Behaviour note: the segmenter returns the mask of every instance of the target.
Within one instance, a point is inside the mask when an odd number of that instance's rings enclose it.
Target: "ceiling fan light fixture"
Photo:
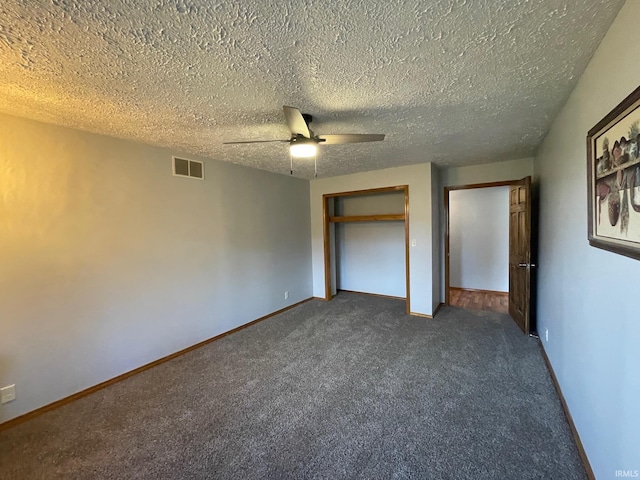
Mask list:
[[[299,158],[310,158],[316,156],[317,152],[317,143],[311,140],[309,141],[302,141],[298,140],[296,141],[292,141],[290,145],[290,153],[292,157]]]

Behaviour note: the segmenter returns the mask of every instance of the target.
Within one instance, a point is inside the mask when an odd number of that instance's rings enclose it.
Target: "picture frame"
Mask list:
[[[587,133],[588,221],[588,239],[589,245],[640,260],[640,87],[638,87]]]

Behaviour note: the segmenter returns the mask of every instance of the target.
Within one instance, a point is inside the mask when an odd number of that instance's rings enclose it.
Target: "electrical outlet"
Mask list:
[[[15,389],[15,384],[0,388],[0,404],[5,404],[15,400],[16,396]]]
[[[284,293],[284,299],[288,299],[289,297],[289,293],[290,292],[286,291]]]
[[[548,328],[545,328],[545,341],[548,342],[549,338],[549,333]]]

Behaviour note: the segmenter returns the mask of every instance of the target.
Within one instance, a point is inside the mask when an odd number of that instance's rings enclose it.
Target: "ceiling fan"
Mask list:
[[[317,135],[308,127],[313,119],[312,115],[301,113],[299,109],[285,105],[283,108],[286,121],[288,127],[291,132],[291,138],[287,140],[262,140],[227,142],[223,144],[236,144],[269,143],[275,142],[284,143],[289,143],[291,160],[291,174],[293,174],[293,158],[316,158],[318,145],[323,144],[329,145],[381,141],[385,138],[385,134],[341,134]]]

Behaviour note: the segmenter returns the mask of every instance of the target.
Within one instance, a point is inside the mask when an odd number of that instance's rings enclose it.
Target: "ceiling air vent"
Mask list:
[[[200,179],[204,179],[204,166],[203,162],[173,157],[173,175],[177,176],[195,178]]]

